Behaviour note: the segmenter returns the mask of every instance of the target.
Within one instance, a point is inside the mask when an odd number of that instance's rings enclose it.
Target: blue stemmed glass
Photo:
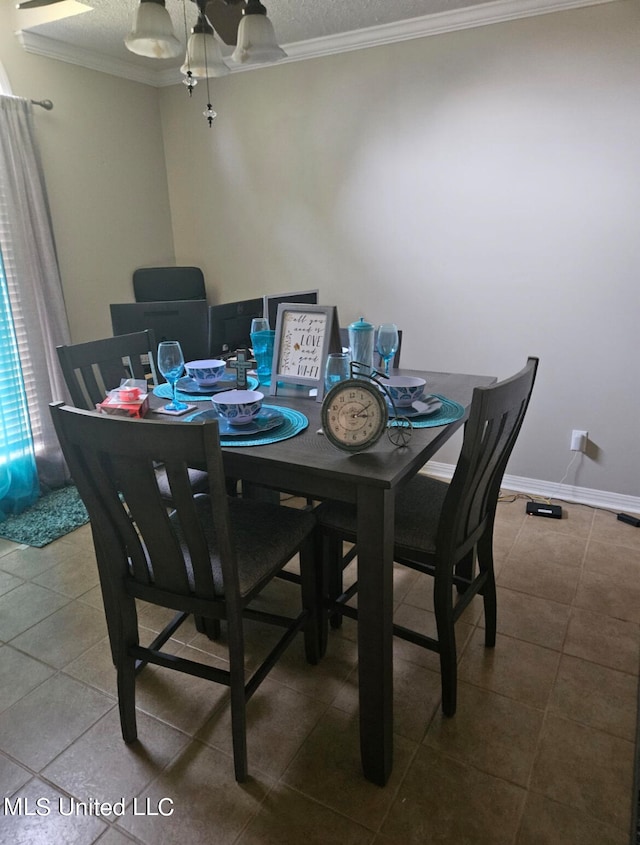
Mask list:
[[[176,395],[177,391],[176,385],[178,380],[184,371],[184,357],[179,341],[163,341],[158,345],[157,362],[159,371],[166,380],[172,386],[173,397],[172,401],[165,406],[166,410],[175,411],[186,410],[187,404],[178,400]]]
[[[387,323],[379,326],[377,332],[377,343],[376,348],[384,363],[385,375],[389,376],[389,365],[391,360],[395,355],[398,349],[399,341],[398,329],[396,325],[392,323]]]

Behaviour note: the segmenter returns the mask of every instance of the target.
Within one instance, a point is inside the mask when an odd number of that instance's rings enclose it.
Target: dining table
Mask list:
[[[249,439],[230,445],[220,438],[226,475],[248,484],[318,500],[333,500],[355,505],[357,514],[358,606],[357,638],[358,642],[359,716],[361,763],[365,778],[383,787],[391,774],[393,757],[393,663],[392,659],[394,504],[397,491],[425,466],[466,420],[474,389],[492,384],[497,380],[492,376],[412,370],[403,368],[391,373],[422,377],[426,382],[425,393],[439,396],[460,407],[454,421],[413,426],[407,444],[399,446],[383,435],[375,445],[360,453],[349,453],[333,446],[321,430],[321,403],[311,396],[307,387],[279,385],[276,395],[265,396],[264,403],[271,407],[290,409],[303,415],[308,424],[291,437],[275,442],[253,444]],[[152,409],[161,401],[153,396]]]

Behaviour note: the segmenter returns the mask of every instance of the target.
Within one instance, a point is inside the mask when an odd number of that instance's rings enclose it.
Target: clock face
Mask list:
[[[335,446],[348,451],[361,451],[371,446],[377,442],[386,428],[388,419],[388,412],[385,400],[379,389],[371,383],[360,379],[349,379],[335,385],[324,398],[322,409],[322,421],[324,433]]]

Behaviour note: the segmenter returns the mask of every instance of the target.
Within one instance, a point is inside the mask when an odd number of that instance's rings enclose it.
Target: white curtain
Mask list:
[[[48,405],[51,400],[68,395],[57,359],[56,346],[70,343],[70,337],[42,168],[34,132],[32,106],[29,100],[0,94],[0,237],[29,405],[39,479],[44,487],[58,487],[68,481],[68,473],[51,421]]]

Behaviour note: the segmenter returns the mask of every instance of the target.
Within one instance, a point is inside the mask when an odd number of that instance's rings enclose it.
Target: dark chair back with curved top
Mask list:
[[[202,269],[192,266],[162,267],[139,268],[133,272],[133,285],[135,301],[140,302],[175,301],[180,300],[206,300],[206,287]]]
[[[394,561],[434,577],[433,598],[437,636],[432,637],[397,624],[392,627],[395,635],[436,652],[440,655],[443,712],[449,716],[455,714],[457,691],[457,661],[455,623],[476,594],[483,596],[485,619],[485,646],[494,647],[496,636],[496,596],[492,550],[494,521],[503,474],[521,428],[530,399],[539,359],[531,357],[524,368],[514,376],[492,386],[475,389],[460,454],[451,482],[447,483],[419,474],[400,490],[396,498],[394,536]],[[357,590],[357,581],[344,591],[342,541],[357,542],[355,509],[328,502],[320,505],[316,511],[324,539],[323,546],[332,623],[337,628],[341,614],[357,618],[357,610],[348,604]]]
[[[155,383],[155,358],[157,346],[154,333],[151,329],[144,331],[75,344],[56,347],[64,378],[75,407],[91,410],[104,399],[107,391],[118,387],[124,378],[145,379],[149,373]]]
[[[150,388],[156,384],[155,358],[157,346],[154,333],[151,329],[77,344],[56,347],[64,378],[74,406],[90,411],[105,398],[106,392],[119,386],[123,378],[146,379],[147,374],[151,376]],[[208,485],[206,473],[198,469],[190,469],[189,474],[193,493],[206,492]],[[157,472],[161,493],[167,505],[172,506],[172,494],[163,469],[158,467]]]
[[[318,661],[320,582],[314,573],[314,514],[292,508],[227,497],[217,422],[194,423],[164,422],[106,416],[57,404],[51,406],[52,417],[67,463],[90,517],[117,680],[122,736],[127,743],[136,739],[135,672],[149,662],[230,686],[235,772],[238,782],[247,778],[246,727],[246,702],[299,631],[304,631],[307,660]],[[190,613],[207,620],[213,637],[218,634],[221,619],[226,623],[229,669],[225,671],[168,654],[160,648]],[[269,613],[264,598],[260,608],[248,607],[264,587],[296,553],[300,554],[302,603],[297,617]],[[285,629],[278,642],[258,668],[246,679],[243,624],[245,617]],[[173,609],[177,615],[163,633],[150,645],[140,645],[136,601]],[[162,461],[173,493],[174,511],[168,512],[159,493],[154,462]],[[195,465],[207,470],[210,494],[193,496],[186,467]]]

